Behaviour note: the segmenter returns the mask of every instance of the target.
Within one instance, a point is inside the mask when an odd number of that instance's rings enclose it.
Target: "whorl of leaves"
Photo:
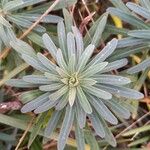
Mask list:
[[[111,71],[122,67],[126,65],[128,61],[124,57],[124,59],[108,62],[107,59],[116,49],[118,41],[117,39],[112,39],[98,54],[93,56],[95,46],[92,44],[85,46],[82,35],[76,27],[72,25],[72,31],[66,33],[65,24],[62,21],[58,23],[58,29],[57,27],[58,35],[59,47],[56,46],[48,34],[45,33],[42,38],[46,48],[55,61],[52,61],[47,57],[41,53],[36,54],[32,47],[31,47],[26,43],[20,40],[16,40],[16,42],[11,41],[11,46],[16,50],[27,63],[40,72],[38,75],[36,74],[24,76],[22,79],[12,79],[7,82],[8,85],[23,88],[29,88],[33,87],[38,89],[42,92],[40,95],[23,106],[21,110],[24,113],[32,111],[37,114],[48,111],[52,108],[55,108],[52,115],[45,130],[45,135],[50,135],[60,122],[61,118],[63,119],[58,141],[58,149],[60,150],[64,149],[65,144],[70,131],[73,124],[76,123],[76,130],[75,130],[77,138],[78,148],[83,149],[85,144],[83,129],[85,126],[86,120],[86,116],[88,116],[92,124],[95,131],[100,137],[105,138],[106,141],[113,146],[116,146],[116,141],[106,123],[106,121],[114,125],[118,123],[117,117],[128,119],[130,116],[129,110],[124,106],[124,102],[118,103],[118,98],[121,97],[135,99],[139,99],[143,98],[143,94],[125,86],[131,82],[129,78],[118,75],[111,75]],[[92,43],[96,43],[98,36],[102,32],[95,32],[93,37]],[[103,16],[102,22],[103,26],[107,17]],[[63,117],[61,112],[65,112],[65,116]]]

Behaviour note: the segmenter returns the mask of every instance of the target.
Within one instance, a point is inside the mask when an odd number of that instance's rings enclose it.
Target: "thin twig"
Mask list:
[[[43,18],[48,15],[59,2],[61,0],[55,0],[55,1],[45,12],[45,13],[40,16],[37,21],[30,26],[19,38],[20,39],[22,39],[28,35],[33,29],[34,28],[38,25]],[[3,58],[5,58],[10,50],[12,49],[10,48],[5,48],[1,54],[0,55],[0,60]]]
[[[135,125],[146,117],[150,114],[150,112],[147,113],[143,115],[143,116],[134,122],[129,126],[126,128],[121,132],[117,135],[114,137],[116,138],[120,137],[122,134],[131,128]]]
[[[89,16],[90,16],[91,12],[90,12],[89,8],[88,8],[86,3],[85,0],[82,0],[82,2]],[[91,20],[93,24],[95,23],[93,18],[91,16]]]
[[[79,14],[80,17],[83,22],[84,19],[80,10],[78,10]],[[86,25],[84,27],[90,39],[91,39],[91,37],[87,28]],[[80,32],[82,33],[81,30]]]
[[[23,141],[25,137],[32,125],[34,118],[34,116],[31,121],[29,123],[26,129],[21,138],[20,138],[18,143],[15,149],[16,150],[18,150],[19,147]]]

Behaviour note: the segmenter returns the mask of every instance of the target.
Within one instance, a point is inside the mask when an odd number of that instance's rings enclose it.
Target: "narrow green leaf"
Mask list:
[[[47,72],[46,73],[45,71],[44,76],[48,78],[49,81],[51,81],[55,82],[60,81],[60,77],[57,75]]]
[[[94,75],[104,69],[108,64],[108,62],[100,62],[102,63],[98,63],[94,65],[89,66],[86,70],[82,72],[81,77],[89,77]]]
[[[73,25],[73,19],[71,13],[69,13],[67,9],[64,8],[63,11],[63,15],[65,20],[65,24],[67,33],[70,32],[71,32],[71,28]]]
[[[12,135],[1,132],[0,133],[0,139],[3,143],[3,141],[6,142],[15,142],[16,138],[15,140],[15,137]]]
[[[116,8],[111,7],[107,9],[107,12],[111,13],[113,15],[117,16],[123,20],[124,21],[136,27],[141,28],[148,29],[149,28],[148,25],[145,24],[143,20],[142,22],[142,20],[138,18],[133,15],[131,15],[117,8]]]
[[[130,2],[129,1],[126,5],[127,7],[139,15],[147,19],[150,19],[150,11],[149,10],[134,3]]]
[[[71,107],[72,107],[75,101],[76,95],[76,89],[77,88],[73,87],[69,89],[69,96],[68,100]]]
[[[81,129],[85,127],[86,119],[86,113],[83,109],[79,103],[79,101],[77,98],[76,103],[76,108],[75,106],[76,110],[75,108],[77,121],[79,125],[79,126]]]
[[[22,54],[22,58],[30,65],[34,68],[38,70],[43,72],[47,71],[47,67],[46,69],[42,64],[41,62],[40,64],[40,61],[38,59],[25,54]]]
[[[58,65],[66,71],[67,70],[67,66],[65,61],[65,57],[64,59],[61,49],[58,49],[56,56],[57,61]]]
[[[117,46],[118,40],[114,38],[115,39],[113,39],[109,42],[107,44],[101,51],[100,53],[99,53],[89,62],[88,67],[95,64],[102,62],[107,58],[113,53]]]
[[[54,111],[51,116],[49,121],[48,122],[47,126],[44,131],[44,135],[47,136],[49,136],[49,138],[56,127],[58,122],[60,119],[62,112],[63,111]]]
[[[27,20],[34,22],[42,15],[40,14],[36,14],[32,15],[34,14],[21,13],[19,14],[15,15],[17,14],[13,15],[13,16],[21,18]],[[41,21],[41,22],[46,23],[57,23],[64,20],[63,19],[63,18],[60,17],[55,15],[48,15],[44,17],[43,18]]]
[[[94,36],[94,34],[96,34],[96,30],[98,30],[97,28],[98,28],[98,24],[100,24],[101,21],[104,16],[107,16],[107,13],[105,13],[99,17],[96,22],[94,22],[94,23],[84,37],[84,45],[87,46],[91,43],[93,35]],[[100,30],[100,29],[99,30]]]
[[[102,117],[99,117],[100,120],[104,128],[105,132],[105,139],[111,146],[116,147],[117,143],[116,144],[116,140],[110,130],[108,126],[104,120],[103,121]]]
[[[94,50],[95,46],[91,44],[84,50],[84,51],[80,57],[79,58],[78,64],[77,67],[77,72],[81,71],[79,72],[81,72],[85,66],[92,54]]]
[[[60,49],[62,50],[63,56],[65,61],[69,60],[68,59],[66,48],[67,44],[66,46],[66,34],[65,27],[63,21],[62,21],[58,23],[57,27],[57,31],[59,43]]]
[[[50,84],[51,83],[49,79],[44,76],[40,75],[27,75],[23,77],[23,80],[28,83],[35,84]]]
[[[130,10],[128,9],[122,0],[111,0],[111,3],[116,7],[130,14],[131,14]]]
[[[7,11],[11,11],[12,10],[16,7],[23,4],[23,0],[13,0],[15,1],[10,1],[4,4],[6,5],[3,6],[3,10],[7,12]]]
[[[10,47],[9,41],[10,42],[8,37],[7,36],[5,29],[5,28],[1,23],[0,26],[0,39],[2,40],[6,47]]]
[[[70,74],[71,72],[71,74],[75,72],[75,68],[76,60],[75,54],[71,54],[70,59],[69,57],[68,70]]]
[[[135,90],[128,88],[119,86],[111,85],[106,85],[108,84],[104,85],[105,84],[101,85],[103,84],[97,86],[109,92],[123,97],[131,99],[141,99],[145,96],[143,94]]]
[[[10,15],[8,13],[7,18],[9,21],[14,23],[15,24],[24,28],[28,28],[32,26],[30,25],[34,24],[30,21],[25,19],[26,18],[20,18],[22,17],[19,18],[13,15],[14,14]],[[42,26],[41,25],[37,25],[33,30],[41,33],[46,32],[46,29]]]
[[[108,14],[106,12],[105,16],[104,14],[98,25],[97,24],[97,28],[91,42],[91,44],[95,45],[95,47],[99,46],[99,45],[102,35],[103,32],[107,21]]]
[[[133,31],[129,31],[128,34],[130,36],[138,38],[147,39],[149,40],[150,38],[150,30],[131,30]],[[146,42],[145,39],[144,41]]]
[[[132,140],[134,141],[130,143],[129,142],[128,147],[133,147],[134,145],[134,147],[140,144],[141,144],[145,143],[149,141],[149,136],[144,137],[146,136],[142,137],[142,138],[136,140]]]
[[[117,49],[118,48],[122,48],[131,46],[135,46],[141,44],[148,43],[149,41],[150,40],[143,39],[144,37],[141,39],[142,38],[138,39],[140,38],[135,38],[134,39],[134,35],[131,37],[123,38],[118,41]],[[132,30],[132,31],[129,31],[128,34],[129,35],[132,36],[130,33],[132,34],[132,32],[134,33],[134,31],[137,32],[135,31],[139,31],[139,32],[143,30]],[[143,31],[147,31],[149,30],[145,30]],[[135,36],[136,37],[136,34]]]
[[[72,29],[73,32],[75,37],[76,44],[76,48],[77,58],[79,58],[79,57],[82,53],[84,49],[83,38],[79,30],[76,26],[73,26]]]
[[[4,10],[7,11],[13,11],[18,9],[23,8],[27,6],[33,5],[38,3],[41,2],[46,1],[44,0],[29,0],[31,1],[27,0],[25,1],[23,0],[13,0],[15,1],[11,1],[9,2],[4,5]]]
[[[95,75],[94,78],[98,83],[101,83],[115,85],[125,85],[130,83],[132,81],[130,79],[125,77],[114,75],[101,74],[99,75]]]
[[[39,90],[35,89],[37,90],[32,90],[25,92],[21,93],[21,95],[19,97],[22,103],[24,104],[31,101],[32,100],[36,98],[42,94],[43,94],[43,92]]]
[[[77,94],[79,101],[79,102],[83,109],[86,113],[91,114],[92,113],[92,109],[89,102],[88,101],[81,87],[77,87]]]
[[[47,112],[45,113],[44,113],[38,116],[36,120],[36,123],[34,123],[33,128],[30,135],[28,144],[28,148],[29,148],[37,136],[42,126],[42,122],[44,122]]]
[[[68,101],[68,93],[67,93],[65,94],[64,94],[56,105],[55,108],[57,110],[61,110],[67,105]]]
[[[33,56],[31,57],[36,57],[35,51],[34,50],[30,45],[25,42],[21,40],[17,39],[17,41],[11,41],[10,44],[18,53],[23,54],[30,55],[30,57]]]
[[[128,69],[127,72],[128,74],[132,74],[137,73],[144,70],[149,67],[150,67],[150,58],[147,59],[136,65]]]
[[[39,89],[42,91],[54,91],[60,89],[63,85],[64,84],[56,83],[52,83],[49,85],[45,85],[39,86]]]
[[[46,34],[43,34],[42,38],[45,46],[54,59],[56,59],[57,48],[51,39],[49,35],[45,33]]]
[[[97,140],[93,134],[92,133],[91,129],[87,129],[89,130],[85,130],[85,133],[84,131],[86,142],[90,145],[90,149],[96,150],[100,150]]]
[[[124,59],[117,60],[113,62],[109,63],[108,64],[104,69],[99,72],[103,73],[108,72],[114,70],[116,70],[126,65],[127,65],[128,61],[125,57]]]
[[[93,106],[99,115],[103,117],[105,120],[114,125],[116,125],[118,122],[117,118],[112,114],[112,113],[106,106],[102,101],[101,99],[96,99],[90,96],[91,100],[92,101],[90,101]]]
[[[49,110],[54,107],[57,103],[57,101],[51,101],[49,98],[48,100],[37,107],[34,111],[35,114],[37,114],[45,112]]]
[[[5,26],[11,28],[11,24],[2,16],[0,16],[0,23]]]
[[[111,99],[111,101],[106,101],[108,102],[104,101],[103,102],[107,104],[110,109],[115,113],[118,113],[116,114],[126,119],[129,119],[130,115],[130,111],[123,106],[119,103],[116,101],[114,100],[116,99]]]
[[[101,122],[98,117],[98,113],[97,115],[95,111],[93,111],[93,113],[89,115],[88,115],[94,129],[97,135],[98,135],[102,138],[106,137],[105,136],[105,132],[102,124],[101,123]]]
[[[86,92],[87,92],[97,97],[107,100],[112,98],[112,94],[110,94],[110,93],[105,91],[93,86],[83,86]]]
[[[12,86],[15,81],[15,80],[10,80],[10,79],[14,77],[24,70],[29,67],[29,65],[25,63],[24,63],[20,65],[10,72],[9,71],[8,75],[5,75],[3,79],[0,80],[0,86],[1,86],[6,83],[8,85],[12,84]],[[18,80],[16,80],[16,81],[20,81]],[[20,83],[22,82],[17,82]],[[17,86],[17,83],[16,84]]]
[[[7,81],[6,84],[6,85],[15,87],[24,88],[30,88],[33,87],[31,88],[36,87],[40,86],[36,84],[32,84],[24,81],[25,80],[19,79],[11,79]]]
[[[75,124],[75,135],[77,143],[77,149],[80,150],[85,150],[85,146],[84,133],[83,131],[79,126],[77,122]]]
[[[150,1],[148,0],[141,0],[139,1],[141,5],[149,10],[150,10]]]
[[[85,86],[89,86],[90,85],[91,86],[97,83],[97,81],[90,78],[84,78],[83,80],[82,78],[81,85]]]
[[[64,86],[55,92],[53,93],[49,96],[50,100],[55,101],[57,100],[62,96],[68,91],[68,86],[64,85]]]
[[[68,104],[68,108],[67,106],[66,110],[63,122],[61,128],[58,140],[58,142],[57,146],[58,150],[63,150],[67,141],[67,139],[69,135],[71,129],[74,119],[74,111]]]
[[[149,47],[149,45],[147,44],[142,44],[144,45],[140,45],[136,47],[130,47],[129,49],[129,47],[125,49],[122,49],[118,50],[112,54],[108,60],[111,61],[116,60],[127,57],[128,56],[132,54],[139,53],[141,52],[141,48],[143,52],[147,50]]]
[[[46,57],[42,54],[40,53],[38,53],[37,56],[40,62],[47,68],[54,73],[55,71],[56,73],[55,67],[57,66],[53,63]]]
[[[42,38],[38,33],[34,32],[29,32],[31,33],[26,36],[31,40],[31,41],[35,43],[41,47],[46,48],[46,47],[43,42]]]
[[[72,56],[71,55],[76,53],[75,41],[73,33],[69,32],[67,35],[67,45],[68,53],[68,57]]]
[[[42,105],[44,103],[50,100],[48,99],[50,98],[48,98],[50,94],[48,91],[47,93],[45,93],[32,100],[26,104],[21,108],[21,112],[24,113],[30,112],[31,111]]]

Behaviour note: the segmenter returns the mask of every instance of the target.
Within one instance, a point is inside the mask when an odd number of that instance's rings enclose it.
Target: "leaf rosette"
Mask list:
[[[69,135],[72,125],[75,124],[75,131],[77,140],[77,144],[80,150],[83,149],[85,144],[83,128],[85,127],[87,116],[91,122],[96,134],[102,138],[105,138],[106,141],[113,146],[116,146],[116,141],[107,125],[105,121],[109,122],[111,124],[116,125],[119,117],[127,119],[130,117],[130,112],[127,108],[126,100],[119,100],[120,97],[132,99],[139,99],[143,98],[143,94],[135,90],[125,87],[131,82],[129,78],[118,75],[111,74],[111,71],[116,70],[124,66],[128,63],[127,59],[116,60],[112,62],[108,62],[107,59],[115,50],[117,45],[118,39],[112,39],[98,54],[94,55],[95,46],[92,43],[87,46],[84,45],[83,38],[78,29],[74,26],[72,27],[72,31],[66,34],[64,23],[62,21],[58,23],[58,33],[59,49],[54,43],[48,34],[45,33],[42,38],[46,48],[53,58],[53,62],[41,53],[35,54],[35,51],[26,43],[20,40],[11,43],[11,45],[16,51],[20,53],[22,57],[27,63],[40,72],[40,74],[36,74],[24,76],[22,79],[12,79],[7,82],[7,84],[12,86],[26,88],[34,87],[41,91],[40,95],[23,106],[21,110],[24,113],[33,111],[37,114],[48,111],[53,108],[53,112],[51,117],[48,122],[45,132],[46,135],[50,136],[53,131],[58,125],[62,121],[58,142],[58,149],[60,150],[64,149],[65,144]]]

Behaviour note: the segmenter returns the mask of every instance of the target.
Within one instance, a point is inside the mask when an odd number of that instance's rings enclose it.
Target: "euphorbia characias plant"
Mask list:
[[[40,52],[36,54],[32,47],[23,41],[17,40],[15,42],[11,42],[11,46],[18,52],[20,53],[25,62],[32,66],[32,67],[40,72],[35,74],[25,76],[21,79],[12,79],[7,82],[8,85],[23,88],[29,88],[33,87],[38,89],[41,91],[41,95],[27,103],[22,108],[20,112],[25,113],[33,111],[37,114],[52,110],[52,114],[48,122],[45,131],[45,135],[50,136],[55,129],[60,125],[60,121],[63,119],[60,131],[57,146],[59,150],[63,150],[64,148],[72,126],[75,126],[75,134],[79,150],[84,150],[85,146],[84,133],[83,129],[90,120],[97,135],[104,139],[113,146],[116,146],[116,141],[107,125],[105,121],[109,122],[111,124],[116,125],[118,122],[118,116],[127,119],[130,117],[130,112],[125,105],[125,101],[118,99],[121,97],[132,99],[139,99],[143,98],[143,94],[133,89],[128,88],[125,86],[131,82],[129,78],[119,75],[111,74],[111,71],[118,69],[128,64],[127,58],[125,58],[111,62],[107,61],[107,58],[115,51],[118,40],[114,38],[109,42],[107,44],[98,54],[94,55],[95,45],[91,44],[87,46],[84,45],[83,38],[80,32],[76,26],[72,26],[72,31],[66,33],[64,22],[59,22],[57,28],[59,45],[57,48],[49,35],[45,33],[42,37],[44,45],[53,58],[53,61]]]

